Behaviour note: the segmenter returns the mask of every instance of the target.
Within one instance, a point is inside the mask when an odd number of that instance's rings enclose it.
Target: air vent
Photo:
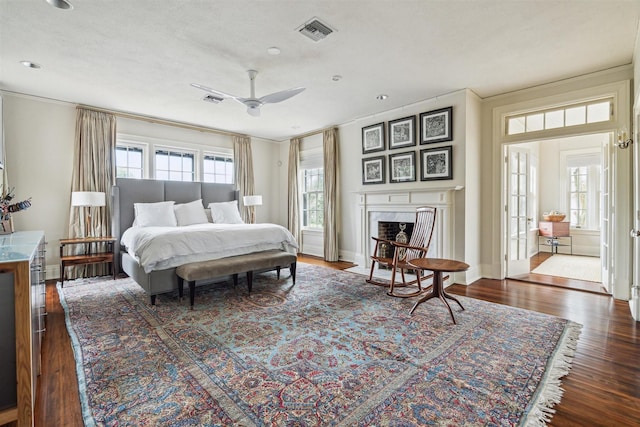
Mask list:
[[[332,29],[326,24],[322,22],[317,18],[313,18],[297,30],[302,34],[314,41],[317,42],[323,39],[333,32],[334,30]]]
[[[207,102],[216,103],[216,104],[219,103],[224,100],[224,98],[213,96],[215,95],[207,95],[202,98],[202,100]]]

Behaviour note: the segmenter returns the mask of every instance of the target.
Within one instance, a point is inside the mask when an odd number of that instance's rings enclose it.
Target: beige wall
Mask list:
[[[76,105],[3,92],[6,161],[6,168],[9,186],[16,188],[16,198],[21,200],[32,196],[32,206],[28,210],[17,213],[13,216],[15,230],[44,230],[47,243],[47,278],[59,278],[59,239],[68,237],[68,228],[75,131]],[[279,145],[271,141],[253,138],[252,143],[256,192],[263,195],[263,206],[257,207],[257,220],[261,222],[278,222],[278,173]],[[221,147],[232,150],[231,137],[213,133],[203,132],[135,120],[119,118],[117,126],[118,133],[142,137],[157,141],[182,141],[176,145],[191,148]]]
[[[32,198],[32,207],[13,216],[15,230],[43,230],[48,243],[46,257],[48,278],[53,270],[58,271],[59,255],[57,242],[60,238],[67,237],[75,128],[75,106],[51,101],[39,101],[32,98],[3,93],[6,160],[6,167],[9,187],[15,187],[16,199]]]
[[[572,94],[587,91],[596,92],[602,87],[628,83],[632,77],[632,68],[628,66],[613,69],[494,97],[483,100],[482,126],[482,207],[481,264],[483,277],[494,278],[504,277],[504,272],[502,268],[501,245],[503,241],[501,226],[503,207],[501,200],[501,172],[502,168],[501,143],[497,140],[494,127],[494,115],[498,110],[507,106],[541,103],[553,100],[571,99]],[[631,191],[628,185],[630,177],[630,157],[628,152],[614,151],[615,156],[618,191],[616,202],[617,212],[616,225],[619,229],[616,241],[616,271],[618,275],[614,297],[624,299],[628,298],[630,274],[630,245],[627,238],[623,238],[622,229],[627,235],[629,228]],[[616,109],[617,121],[613,126],[617,128],[625,125],[629,127],[629,107],[623,99],[622,105]],[[631,94],[621,93],[628,103]]]

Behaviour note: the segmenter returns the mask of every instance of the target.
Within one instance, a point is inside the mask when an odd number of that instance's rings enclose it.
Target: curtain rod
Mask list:
[[[203,132],[213,133],[230,136],[248,137],[248,135],[226,131],[187,123],[168,120],[154,117],[131,113],[128,113],[114,110],[78,104],[76,108],[80,108],[90,110],[112,114],[118,117],[127,118],[137,120],[146,121],[152,123],[159,124],[181,128]]]
[[[334,128],[337,128],[337,126],[329,126],[329,127],[322,129],[309,132],[304,134],[298,135],[289,139],[298,138],[304,138],[309,137],[314,135],[323,133],[326,129],[327,130]]]

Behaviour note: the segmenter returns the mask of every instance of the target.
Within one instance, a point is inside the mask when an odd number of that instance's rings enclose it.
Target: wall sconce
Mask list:
[[[624,149],[628,148],[630,144],[634,143],[631,137],[627,138],[627,130],[625,126],[618,131],[618,140],[614,145],[619,148]]]
[[[249,196],[244,196],[243,199],[243,205],[250,208],[250,221],[252,224],[255,223],[255,206],[263,205],[262,204],[262,196],[260,195],[251,195]]]

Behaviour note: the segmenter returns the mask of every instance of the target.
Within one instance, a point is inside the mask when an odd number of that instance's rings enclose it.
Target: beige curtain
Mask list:
[[[234,157],[235,179],[236,187],[239,192],[239,199],[238,204],[241,216],[244,222],[249,223],[253,215],[254,206],[246,207],[242,204],[244,196],[254,195],[255,193],[251,141],[249,137],[243,136],[233,136],[234,152]]]
[[[339,257],[338,250],[338,197],[337,193],[338,167],[338,152],[337,129],[334,128],[323,131],[324,176],[324,259],[329,262],[338,261]]]
[[[300,144],[301,140],[298,138],[294,138],[290,140],[288,164],[288,228],[300,246],[299,251],[301,250],[300,227],[299,193],[298,190],[299,166],[300,156]]]
[[[70,207],[69,224],[69,238],[89,236],[109,236],[111,232],[111,196],[111,188],[115,181],[115,167],[116,119],[114,115],[81,108],[77,108],[73,171],[71,192],[82,191],[105,192],[106,205],[102,207]],[[103,264],[97,264],[68,269],[67,274],[69,278],[74,278],[81,274],[91,276],[107,274],[107,266]],[[85,214],[90,214],[89,230],[85,230]],[[83,249],[79,245],[75,245],[79,251]]]

